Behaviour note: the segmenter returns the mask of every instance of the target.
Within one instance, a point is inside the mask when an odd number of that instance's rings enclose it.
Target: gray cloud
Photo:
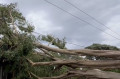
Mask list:
[[[117,39],[113,39],[117,41],[118,42],[114,42],[112,37],[111,37],[107,35],[95,28],[90,26],[89,24],[83,22],[68,14],[51,5],[47,3],[43,0],[6,0],[6,3],[16,2],[18,3],[18,7],[25,17],[35,25],[36,29],[35,31],[36,31],[43,34],[48,33],[52,34],[57,37],[61,38],[66,37],[66,40],[69,42],[75,43],[86,46],[91,44],[94,43],[104,43],[108,44],[115,45],[119,46],[118,41]],[[117,19],[117,17],[115,17],[120,15],[120,0],[67,0],[77,6],[84,11],[97,19],[106,25],[110,28],[114,30],[119,33],[120,33],[117,28],[120,24],[118,22],[118,21],[113,22],[114,19]],[[96,22],[92,19],[76,9],[71,6],[63,0],[47,0],[59,6],[65,10],[86,21],[97,27],[102,29],[105,32],[115,35],[106,28],[98,23]],[[69,45],[66,45],[70,48],[82,48],[77,46],[67,44]],[[116,24],[117,24],[119,25],[115,25]],[[115,36],[118,37],[120,36]],[[2,4],[2,1],[1,2]],[[115,28],[117,29],[114,29]]]

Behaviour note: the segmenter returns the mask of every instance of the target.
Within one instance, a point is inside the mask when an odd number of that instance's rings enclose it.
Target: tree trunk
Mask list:
[[[0,79],[2,79],[2,66],[0,66]]]

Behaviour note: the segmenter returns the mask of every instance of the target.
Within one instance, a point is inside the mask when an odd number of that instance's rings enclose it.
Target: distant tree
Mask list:
[[[87,47],[85,47],[85,49],[89,49],[98,50],[118,50],[120,49],[115,46],[108,45],[104,44],[93,44]],[[100,57],[90,56],[86,56],[87,59],[94,60],[102,60],[107,58],[104,57]]]
[[[118,50],[120,49],[115,46],[108,45],[104,44],[93,44],[85,48],[87,49],[100,50]]]

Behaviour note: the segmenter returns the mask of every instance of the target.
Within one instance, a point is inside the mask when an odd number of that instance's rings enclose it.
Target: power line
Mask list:
[[[66,0],[63,0],[66,2],[81,12],[85,14],[91,18],[95,21],[108,29],[119,36],[120,36],[120,34],[119,34],[111,29],[107,26],[101,22],[99,21],[95,18],[89,14],[79,8],[70,2]]]
[[[65,43],[71,44],[77,46],[84,47],[86,46],[82,46],[74,43],[67,42]]]
[[[69,42],[65,42],[65,43],[74,45],[77,46],[84,47],[86,46],[81,46],[81,45]],[[44,34],[41,34],[37,32],[32,32],[34,33],[42,36]]]
[[[82,19],[71,13],[67,11],[56,5],[51,2],[50,2],[46,0],[43,0],[50,4],[61,10],[74,17],[81,21],[86,23],[97,29],[110,36],[117,39],[118,40],[120,40],[120,39],[106,32],[103,32],[105,31],[101,29],[90,23]]]

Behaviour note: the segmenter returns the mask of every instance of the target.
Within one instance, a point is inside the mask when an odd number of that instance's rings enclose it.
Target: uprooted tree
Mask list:
[[[27,22],[20,12],[16,9],[16,5],[15,4],[12,4],[8,5],[0,5],[0,66],[2,69],[2,78],[0,74],[0,78],[5,79],[120,79],[120,74],[115,72],[102,71],[105,69],[119,69],[120,67],[120,52],[118,49],[117,51],[113,50],[95,50],[85,49],[73,50],[69,50],[65,47],[66,41],[65,43],[65,39],[61,40],[50,35],[46,36],[42,35],[38,38],[35,37],[32,33],[34,29],[32,25]],[[94,57],[92,56],[99,57],[103,57],[107,59],[102,60],[92,60],[86,59],[82,56],[89,56]],[[44,41],[48,42],[48,45],[46,45],[42,44],[41,40]],[[56,47],[55,48],[48,46],[50,45],[54,45]],[[7,74],[5,76],[5,78],[3,74]]]

